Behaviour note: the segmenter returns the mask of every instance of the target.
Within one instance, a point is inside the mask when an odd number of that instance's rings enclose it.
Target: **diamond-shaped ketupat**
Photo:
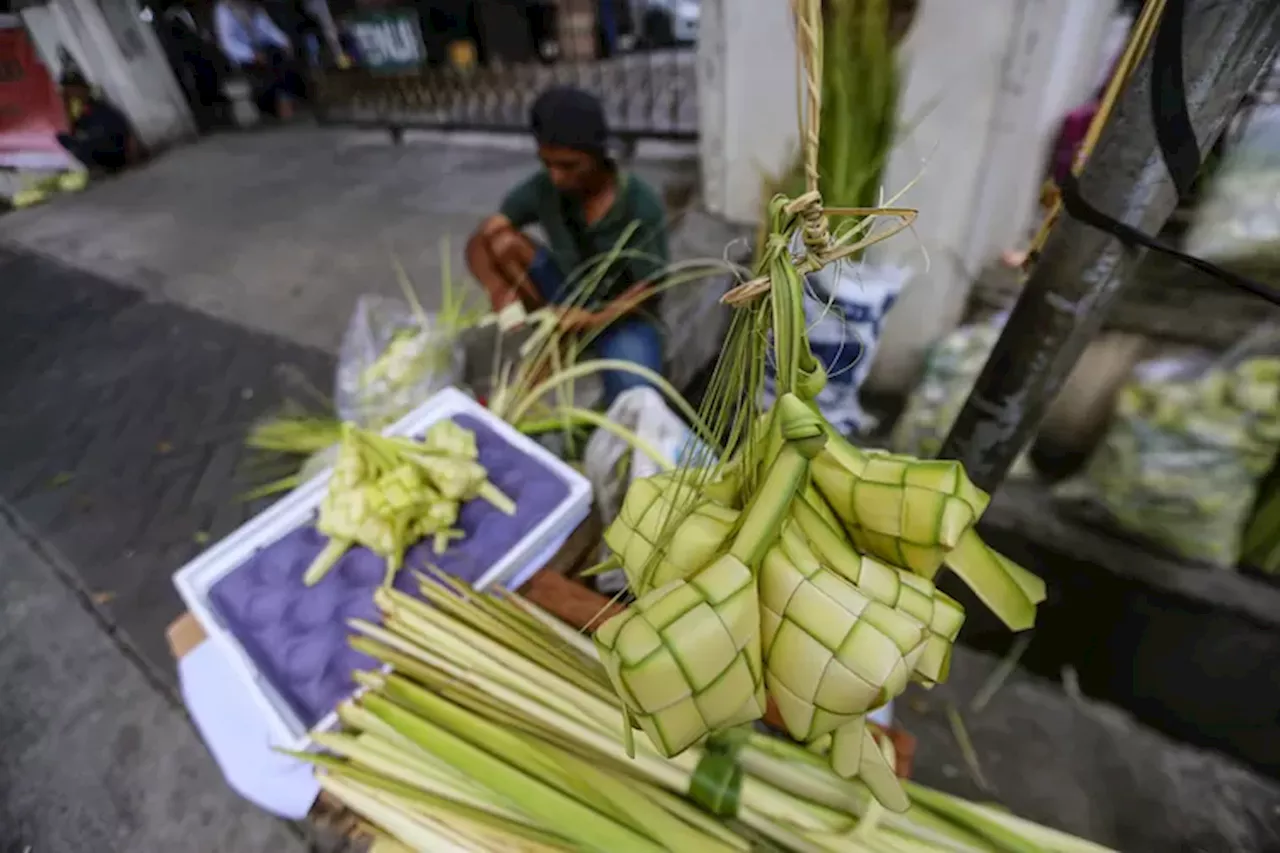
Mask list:
[[[989,498],[973,485],[958,462],[917,460],[911,457],[859,450],[835,435],[812,465],[814,481],[850,534],[855,544],[869,553],[930,579],[937,573],[946,556],[985,509]]]
[[[677,754],[713,731],[761,717],[764,711],[763,686],[747,658],[753,653],[758,656],[759,613],[750,569],[727,554],[688,580],[675,580],[642,596],[631,608],[607,621],[596,633],[595,640],[607,672],[625,705],[658,749],[668,756]]]
[[[445,497],[457,501],[465,501],[475,496],[481,487],[487,480],[487,472],[479,463],[463,459],[425,456],[413,456],[412,460],[426,475],[431,484]]]
[[[628,490],[619,514],[604,533],[604,541],[620,559],[631,589],[640,596],[675,579],[686,578],[709,562],[723,547],[739,513],[707,498],[691,486],[664,474],[635,481]],[[667,544],[659,549],[655,544],[663,539],[665,533]]]
[[[802,448],[815,449],[816,415],[792,395],[785,395],[778,401],[786,438],[757,493],[747,505],[732,541],[720,545],[727,550],[683,579],[677,578],[642,595],[632,606],[603,624],[595,638],[602,662],[627,710],[663,754],[674,755],[712,732],[760,718],[765,711],[759,601],[754,572],[776,538],[808,470],[808,457]],[[633,505],[632,525],[619,526],[610,545],[627,551],[640,536],[649,546],[656,542],[664,522],[649,520],[648,510],[657,500],[652,483],[646,483]],[[635,620],[643,620],[647,628],[633,629]],[[655,632],[662,643],[655,650],[652,643]]]
[[[812,464],[813,481],[855,544],[862,551],[931,580],[945,562],[1011,630],[1024,630],[1034,623],[1035,605],[1045,598],[1044,584],[1040,579],[990,549],[978,536],[974,527],[990,498],[973,484],[958,461],[920,460],[905,456],[860,450],[834,434]]]
[[[402,512],[422,502],[423,492],[427,487],[422,473],[412,465],[403,464],[383,475],[377,482],[377,487],[386,503],[388,511],[395,513]]]
[[[792,736],[807,743],[823,736],[852,719],[878,707],[904,690],[915,661],[924,652],[926,629],[921,622],[882,603],[870,599],[844,578],[824,566],[808,547],[796,526],[785,529],[779,544],[770,551],[762,566],[760,588],[766,683]]]
[[[451,422],[442,422],[434,434],[437,447],[446,447],[451,455],[424,456],[425,445],[408,439],[380,436],[345,423],[340,452],[326,497],[322,501],[316,528],[330,538],[330,543],[304,572],[304,584],[318,583],[350,544],[361,544],[388,560],[388,584],[401,565],[406,548],[425,536],[435,536],[433,546],[439,554],[462,533],[451,528],[457,521],[459,500],[482,494],[505,512],[513,511],[511,500],[488,484],[485,468],[465,457],[474,447],[474,434]],[[448,492],[433,487],[443,483]]]
[[[437,494],[432,494],[424,503],[416,505],[413,510],[413,521],[410,528],[413,538],[418,539],[443,531],[451,529],[458,519],[459,503],[447,499]]]

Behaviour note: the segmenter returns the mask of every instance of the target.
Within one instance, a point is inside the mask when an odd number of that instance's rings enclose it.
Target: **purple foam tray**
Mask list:
[[[355,689],[350,672],[375,666],[377,662],[347,646],[349,618],[379,619],[371,596],[385,576],[385,560],[363,547],[352,547],[317,585],[308,588],[302,584],[303,573],[328,540],[310,525],[296,529],[261,550],[211,586],[210,604],[268,680],[309,729]],[[432,565],[454,577],[473,583],[568,495],[569,485],[544,465],[515,448],[477,418],[460,414],[453,420],[476,434],[480,462],[484,465],[492,482],[516,503],[516,514],[508,517],[482,499],[469,501],[460,508],[458,525],[466,534],[441,555],[434,554],[430,541],[421,542],[406,553],[405,567]],[[413,594],[412,572],[400,571],[394,583],[397,589]]]

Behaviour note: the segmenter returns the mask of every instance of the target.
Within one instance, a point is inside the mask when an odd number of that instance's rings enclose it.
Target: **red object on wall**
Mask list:
[[[55,83],[23,27],[0,28],[0,157],[15,154],[63,152],[55,135],[67,129],[65,109]]]

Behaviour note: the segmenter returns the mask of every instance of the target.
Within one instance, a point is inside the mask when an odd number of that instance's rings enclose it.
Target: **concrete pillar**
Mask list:
[[[126,114],[141,142],[151,148],[160,148],[195,134],[195,127],[183,95],[152,29],[141,21],[136,0],[54,0],[48,6],[24,11],[24,18],[33,13],[38,21],[31,28],[38,41],[42,54],[56,53],[58,46],[66,47],[88,78],[102,89],[108,99]]]
[[[762,188],[765,177],[783,174],[798,153],[796,56],[791,8],[787,0],[702,0],[698,62],[699,135],[704,202],[710,212],[736,223],[756,224],[762,214]]]
[[[922,0],[914,24],[901,49],[905,80],[898,114],[911,133],[898,140],[882,181],[888,196],[916,181],[899,203],[920,209],[915,238],[906,234],[879,245],[869,254],[873,261],[907,264],[916,271],[888,318],[868,387],[883,392],[906,392],[917,378],[928,348],[957,324],[963,312],[973,277],[1003,250],[1017,247],[1034,222],[1036,193],[1060,119],[1087,94],[1097,75],[1115,0],[985,0],[979,4],[953,0]]]

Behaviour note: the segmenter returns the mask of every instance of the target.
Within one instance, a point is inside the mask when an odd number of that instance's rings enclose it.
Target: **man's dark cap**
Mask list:
[[[588,92],[569,86],[554,86],[544,91],[536,100],[531,111],[531,128],[538,144],[567,148],[588,153],[605,159],[608,130],[603,108],[599,100]]]

